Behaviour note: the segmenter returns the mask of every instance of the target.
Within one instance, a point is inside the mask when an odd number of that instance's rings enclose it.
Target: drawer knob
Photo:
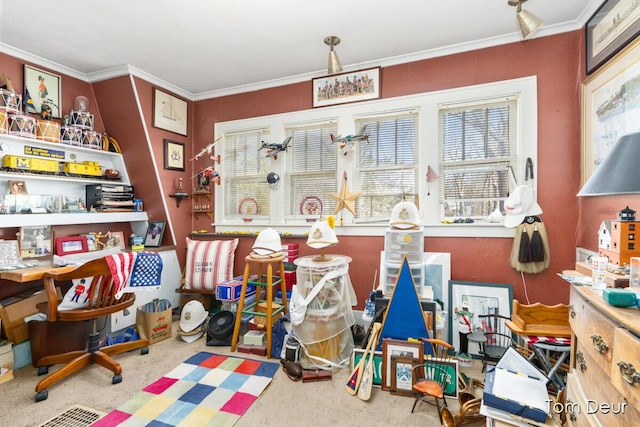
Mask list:
[[[569,305],[569,314],[571,318],[575,318],[576,314],[575,309],[574,311],[574,307],[573,305]]]
[[[584,355],[581,351],[577,351],[576,354],[576,358],[578,365],[579,369],[583,372],[586,371],[587,367]]]
[[[593,334],[591,337],[594,347],[599,353],[603,353],[607,351],[609,347],[607,343],[603,340],[601,336]]]
[[[624,380],[628,383],[632,385],[636,383],[640,383],[640,374],[636,370],[632,363],[621,361],[616,364],[619,366],[621,374]]]

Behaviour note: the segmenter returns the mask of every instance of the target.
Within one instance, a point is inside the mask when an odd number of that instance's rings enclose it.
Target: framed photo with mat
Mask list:
[[[382,370],[382,383],[381,388],[384,390],[391,390],[391,377],[395,374],[391,367],[392,365],[391,360],[392,356],[397,356],[406,357],[423,360],[424,354],[424,345],[420,342],[412,342],[408,341],[386,338],[382,340],[383,365]]]
[[[396,395],[413,397],[414,393],[412,388],[416,381],[416,372],[411,368],[421,363],[421,359],[413,357],[391,355],[391,386],[390,393]]]
[[[19,243],[20,249],[20,254],[22,258],[33,258],[47,256],[52,254],[52,230],[50,225],[45,225],[41,226],[22,226],[20,229]]]
[[[166,225],[166,221],[150,221],[147,231],[144,243],[144,247],[159,247],[161,244]]]

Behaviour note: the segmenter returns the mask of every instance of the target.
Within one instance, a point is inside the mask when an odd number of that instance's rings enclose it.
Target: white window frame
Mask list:
[[[518,101],[517,114],[517,153],[521,166],[526,158],[532,158],[536,178],[538,126],[537,101],[537,76],[528,77],[400,97],[371,101],[216,123],[213,128],[216,138],[228,132],[264,127],[271,128],[271,141],[283,141],[286,137],[286,127],[295,124],[336,121],[339,135],[357,134],[356,119],[368,115],[385,114],[412,109],[418,110],[418,153],[419,171],[418,188],[420,213],[426,236],[459,237],[513,237],[513,229],[507,229],[501,224],[476,222],[472,224],[440,224],[440,191],[438,182],[430,183],[428,196],[426,176],[428,166],[439,171],[439,104],[459,104],[516,95]],[[223,204],[225,199],[224,185],[215,186],[215,214],[213,224],[218,232],[259,232],[269,225],[284,233],[301,234],[308,233],[310,226],[305,219],[298,218],[287,218],[285,214],[287,191],[282,184],[278,189],[271,189],[270,217],[246,223],[240,220],[225,218]],[[359,223],[346,208],[343,212],[343,225],[337,227],[337,235],[382,235],[388,226],[388,221]],[[340,191],[343,171],[347,171],[349,177],[356,177],[356,158],[358,146],[347,155],[338,155],[337,179],[338,185],[336,192]],[[286,152],[280,152],[277,160],[269,159],[269,171],[278,173],[284,183],[289,160]],[[525,168],[521,167],[517,172],[516,183],[524,183]],[[349,179],[349,192],[358,192],[357,182]],[[225,142],[223,138],[218,144],[223,147]],[[221,147],[217,152],[225,152]],[[221,180],[226,179],[221,172]]]

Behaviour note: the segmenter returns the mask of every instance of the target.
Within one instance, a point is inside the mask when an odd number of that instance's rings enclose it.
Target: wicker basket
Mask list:
[[[256,315],[254,318],[254,323],[262,327],[265,327],[267,323],[267,316],[260,316]],[[267,313],[267,302],[261,302],[257,304],[255,311],[259,313]],[[277,311],[281,306],[281,305],[272,301],[272,312]],[[280,312],[273,317],[272,326],[276,320],[283,316],[283,312]]]

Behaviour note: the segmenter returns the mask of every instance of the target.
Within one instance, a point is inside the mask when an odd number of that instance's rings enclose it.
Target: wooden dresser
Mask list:
[[[592,291],[590,287],[572,285],[571,292],[569,314],[572,333],[571,371],[567,380],[567,400],[566,407],[568,426],[602,426],[606,427],[621,426],[640,426],[640,311],[637,307],[627,308],[619,308],[611,306],[604,301],[602,296]]]

